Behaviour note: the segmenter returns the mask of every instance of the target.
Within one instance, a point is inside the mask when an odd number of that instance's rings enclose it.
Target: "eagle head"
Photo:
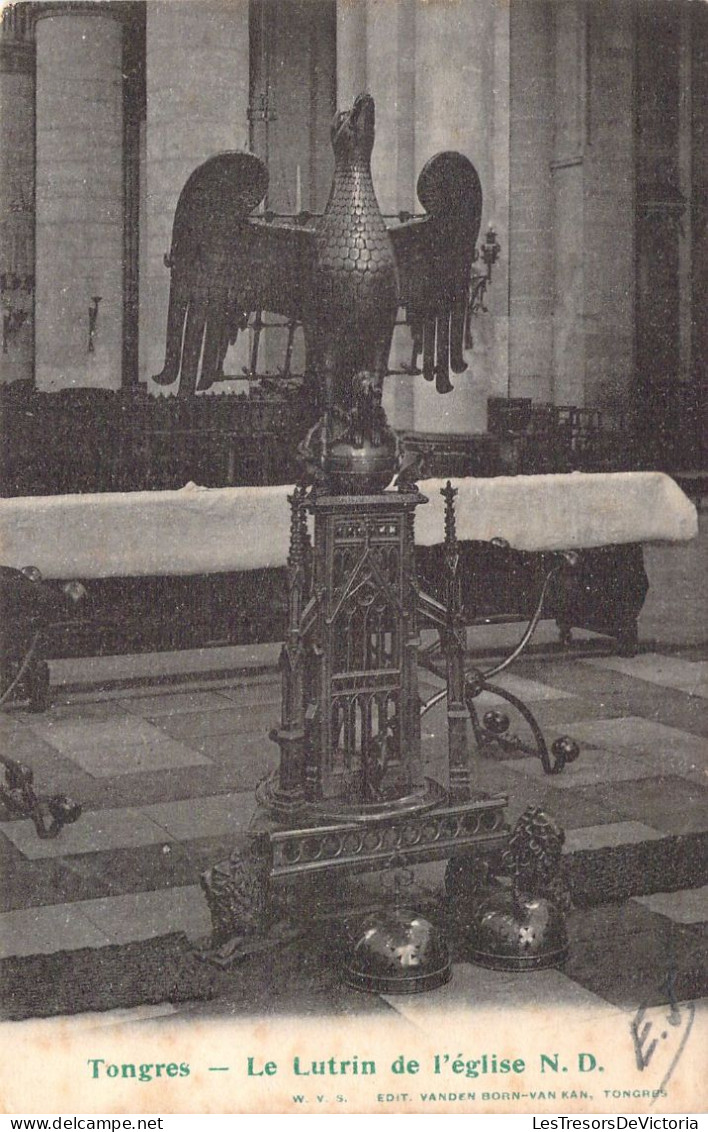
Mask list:
[[[332,123],[331,132],[332,144],[337,162],[350,162],[358,158],[369,162],[374,144],[375,122],[375,106],[373,97],[366,92],[357,96],[351,109],[337,113]]]

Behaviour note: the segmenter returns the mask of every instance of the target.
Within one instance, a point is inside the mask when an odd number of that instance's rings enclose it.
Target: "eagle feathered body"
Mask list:
[[[338,113],[331,128],[336,167],[325,213],[302,222],[274,222],[253,212],[266,194],[269,174],[259,158],[245,153],[222,153],[202,164],[185,183],[176,211],[169,265],[172,269],[165,365],[154,380],[165,385],[180,380],[180,395],[188,395],[223,378],[222,365],[228,347],[253,311],[267,310],[303,323],[309,373],[321,384],[327,408],[349,409],[353,377],[369,374],[380,389],[385,374],[398,307],[405,306],[417,353],[422,351],[424,377],[435,380],[441,393],[452,388],[448,373],[464,371],[463,345],[470,273],[480,224],[482,197],[476,170],[465,156],[452,152],[440,153],[426,164],[418,180],[418,194],[427,214],[387,228],[376,199],[369,166],[374,139],[374,102],[370,95],[359,95],[350,111]]]
[[[338,116],[332,129],[335,169],[330,196],[324,213],[315,230],[315,252],[309,310],[304,323],[314,371],[330,384],[328,403],[347,410],[352,393],[352,378],[359,373],[370,373],[380,380],[384,378],[398,306],[398,281],[393,247],[374,192],[370,168],[374,129],[374,101],[367,95],[358,98],[351,113]]]

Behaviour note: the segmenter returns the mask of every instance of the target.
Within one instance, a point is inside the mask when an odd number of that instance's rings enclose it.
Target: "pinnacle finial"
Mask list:
[[[458,489],[452,486],[451,481],[448,480],[445,487],[441,489],[441,494],[445,501],[445,542],[449,545],[456,543],[456,524],[454,500],[458,493]]]

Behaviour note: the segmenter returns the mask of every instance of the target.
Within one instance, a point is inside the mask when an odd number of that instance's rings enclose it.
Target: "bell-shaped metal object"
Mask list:
[[[355,942],[347,973],[347,984],[357,989],[374,993],[399,994],[413,994],[436,989],[450,980],[451,972],[447,943],[444,936],[437,927],[414,911],[403,907],[393,907],[371,915],[359,925],[353,936]]]
[[[513,971],[534,970],[561,965],[567,957],[568,943],[564,914],[552,901],[544,897],[522,894],[516,896],[511,891],[496,894],[479,903],[467,932],[468,956],[472,962],[491,968]]]

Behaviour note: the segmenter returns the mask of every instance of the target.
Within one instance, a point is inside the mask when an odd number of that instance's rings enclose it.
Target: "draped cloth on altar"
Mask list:
[[[178,491],[167,491],[24,497],[0,500],[0,564],[17,567],[36,565],[47,578],[83,578],[205,574],[284,566],[287,560],[290,524],[289,486],[206,488],[190,484]],[[461,540],[503,539],[514,549],[527,551],[570,550],[617,544],[688,541],[697,534],[697,510],[671,478],[659,472],[573,474],[455,479],[457,536]],[[444,535],[443,500],[439,492],[447,480],[423,480],[418,486],[429,502],[416,510],[416,543],[428,546],[441,543]]]

